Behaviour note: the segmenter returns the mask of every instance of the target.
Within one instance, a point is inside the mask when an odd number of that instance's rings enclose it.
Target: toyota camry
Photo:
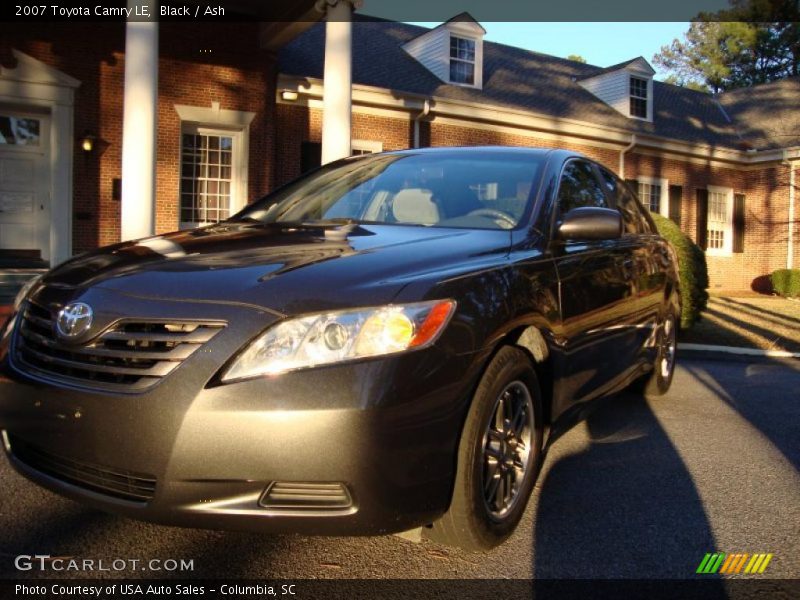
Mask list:
[[[669,389],[675,364],[676,319],[680,310],[675,255],[627,185],[602,165],[569,151],[501,148],[454,148],[398,151],[346,159],[319,168],[254,203],[228,221],[110,246],[70,259],[22,289],[0,339],[0,426],[5,451],[14,468],[36,483],[85,504],[133,518],[188,527],[316,534],[383,534],[422,528],[433,539],[471,549],[490,549],[509,536],[521,518],[537,476],[544,444],[591,400],[636,385],[646,394],[661,395]]]

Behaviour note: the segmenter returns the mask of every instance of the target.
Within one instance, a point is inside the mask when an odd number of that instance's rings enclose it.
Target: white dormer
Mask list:
[[[631,118],[653,122],[653,78],[655,71],[644,58],[640,57],[630,61],[604,69],[598,74],[580,81],[580,85],[625,116]]]
[[[443,24],[406,43],[402,48],[439,78],[446,83],[468,87],[482,88],[483,78],[483,39],[486,30],[467,13],[462,13]]]

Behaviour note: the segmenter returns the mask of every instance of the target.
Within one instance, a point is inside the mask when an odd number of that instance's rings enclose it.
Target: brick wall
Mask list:
[[[634,152],[626,156],[626,179],[641,176],[666,178],[670,184],[683,186],[683,198],[681,216],[681,228],[695,241],[697,237],[696,189],[711,186],[731,188],[735,194],[745,194],[745,226],[744,253],[734,253],[728,256],[706,255],[712,290],[750,289],[759,285],[758,278],[785,266],[788,240],[788,169],[782,165],[754,170],[742,170],[703,165],[691,162],[641,155]]]
[[[156,230],[161,233],[178,228],[180,123],[174,103],[210,108],[212,101],[219,102],[221,109],[244,110],[257,113],[250,127],[247,198],[257,198],[271,189],[273,182],[275,119],[274,108],[275,58],[258,50],[258,24],[235,23],[196,24],[190,28],[182,24],[161,23],[159,31],[159,80],[156,197]],[[82,83],[75,93],[74,128],[76,137],[73,176],[73,249],[76,253],[120,240],[120,200],[113,197],[114,181],[121,177],[121,152],[124,72],[124,24],[71,24],[68,28],[58,24],[43,23],[34,30],[3,24],[0,30],[0,60],[6,66],[13,66],[10,49],[15,48],[78,79]],[[80,152],[77,139],[86,132],[98,137],[97,151],[91,154]]]
[[[301,175],[301,142],[321,142],[322,120],[322,110],[289,104],[278,104],[276,108],[277,133],[276,138],[276,185],[281,185]],[[382,142],[384,151],[398,150],[411,147],[413,143],[413,123],[407,119],[357,113],[352,113],[352,139],[358,140]]]
[[[180,123],[173,104],[207,107],[218,101],[222,109],[256,112],[250,130],[248,199],[254,199],[301,174],[301,141],[320,142],[323,111],[290,104],[275,104],[275,59],[258,50],[256,24],[198,24],[192,28],[165,23],[160,26],[159,99],[156,230],[163,233],[178,226]],[[9,49],[16,48],[82,81],[75,98],[74,216],[73,246],[75,253],[120,240],[120,201],[113,197],[114,182],[121,177],[122,100],[124,72],[124,24],[73,24],[69,28],[44,22],[34,31],[0,24],[0,62],[7,67],[14,66]],[[757,278],[785,265],[788,233],[788,169],[781,165],[747,171],[650,156],[633,151],[626,156],[626,178],[645,176],[664,178],[683,187],[682,228],[695,239],[697,216],[694,190],[716,184],[746,195],[745,253],[724,257],[707,257],[713,289],[748,289]],[[617,171],[620,150],[519,135],[506,131],[433,122],[421,122],[422,146],[490,145],[565,147],[579,151]],[[413,123],[408,119],[357,113],[353,114],[353,139],[381,141],[385,150],[405,149],[413,144]],[[77,139],[86,132],[98,136],[97,152],[88,155],[79,150]],[[795,222],[795,266],[800,265],[800,223]],[[800,216],[800,190],[796,217]]]
[[[696,189],[711,186],[732,188],[734,193],[745,194],[745,232],[744,253],[735,253],[730,256],[707,256],[711,290],[731,290],[750,289],[760,284],[759,279],[777,269],[785,268],[788,238],[788,198],[789,170],[784,165],[752,170],[743,170],[704,165],[689,161],[683,161],[640,154],[634,151],[625,155],[625,178],[654,177],[667,179],[670,185],[683,186],[683,201],[681,207],[681,228],[695,241],[697,232]],[[439,124],[435,122],[431,124],[431,146],[501,145],[535,147],[558,147],[578,151],[603,164],[616,173],[618,172],[620,151],[513,134],[503,131]],[[799,236],[795,232],[795,266],[800,265]],[[795,231],[800,231],[800,223],[795,220]],[[799,205],[796,209],[796,220],[800,210]]]

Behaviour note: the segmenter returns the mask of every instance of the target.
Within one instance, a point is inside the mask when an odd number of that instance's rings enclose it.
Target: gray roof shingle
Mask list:
[[[422,27],[357,15],[353,25],[353,83],[385,88],[407,93],[489,104],[550,116],[606,125],[628,131],[714,146],[741,149],[743,141],[712,95],[654,81],[654,119],[652,123],[625,117],[583,88],[577,81],[608,71],[603,68],[493,42],[484,41],[483,90],[444,83],[403,50],[403,44],[430,30]],[[279,55],[279,69],[282,74],[322,78],[324,55],[324,24],[316,24],[283,48]],[[749,142],[759,148],[775,143],[776,138],[759,133],[768,119],[769,109],[764,108],[762,118],[743,129]],[[757,111],[747,101],[736,101],[748,94],[730,95],[722,101],[729,113],[749,116]],[[781,102],[788,102],[781,92]]]
[[[778,81],[726,92],[719,95],[719,101],[723,108],[734,121],[743,139],[757,149],[768,148],[783,148],[800,145],[800,75]]]

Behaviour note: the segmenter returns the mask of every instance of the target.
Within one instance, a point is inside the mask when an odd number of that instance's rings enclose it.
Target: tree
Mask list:
[[[571,54],[566,57],[567,61],[568,60],[581,63],[587,63],[586,59],[580,55],[575,54]]]
[[[668,71],[670,83],[717,92],[776,80],[800,74],[800,9],[796,0],[730,0],[731,8],[711,13],[700,13],[692,23],[683,40],[676,39],[653,57],[654,63]]]

